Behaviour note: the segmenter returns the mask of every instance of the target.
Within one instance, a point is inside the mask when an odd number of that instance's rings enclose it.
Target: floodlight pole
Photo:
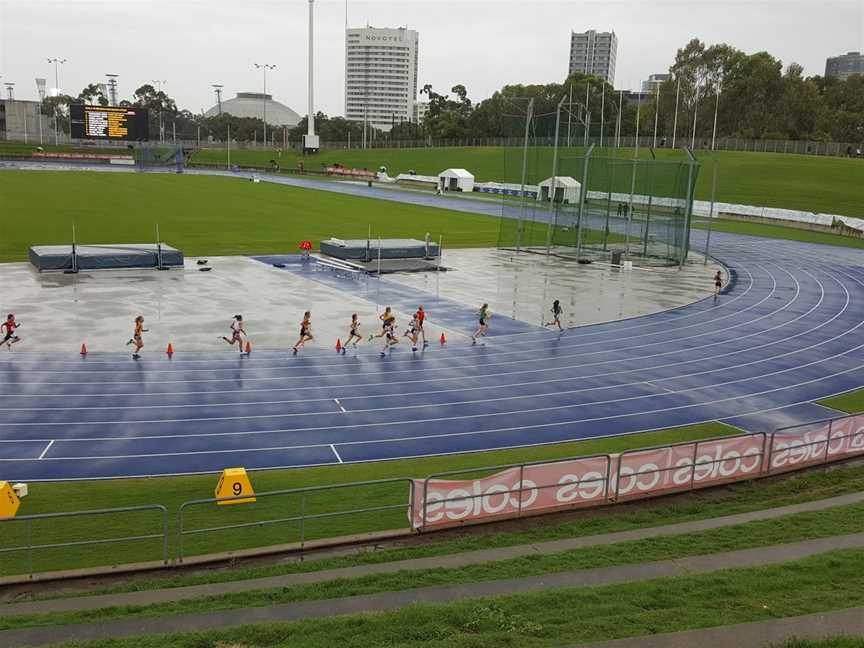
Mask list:
[[[231,167],[230,158],[230,146],[231,142],[230,127],[230,122],[227,126],[227,167],[230,172]]]
[[[267,70],[278,67],[274,64],[263,63],[263,64],[254,63],[254,68],[263,70],[263,86],[264,90],[263,95],[263,122],[264,126],[263,131],[263,141],[265,148],[267,143],[266,130],[267,121],[266,123],[267,89],[266,81],[267,75]]]
[[[619,91],[619,108],[616,123],[616,133],[615,137],[616,145],[615,143],[616,149],[620,147],[620,138],[622,117],[623,105],[623,91]]]
[[[522,201],[522,213],[517,225],[517,239],[516,243],[517,251],[517,255],[521,250],[521,238],[524,222],[524,218],[526,206],[526,199],[525,190],[527,170],[527,159],[528,147],[530,124],[533,117],[534,98],[530,98],[527,110],[523,144],[523,154],[521,178],[520,192]]]
[[[553,229],[555,218],[555,200],[557,173],[558,157],[558,144],[560,128],[560,112],[567,95],[563,95],[556,108],[556,119],[555,136],[553,152],[552,177],[550,188],[550,219],[547,231],[547,236],[546,251],[548,257],[551,252],[551,242]]]
[[[635,144],[635,148],[636,154],[638,157],[639,145],[639,137],[640,123],[641,105],[642,99],[640,94],[639,100],[637,102],[636,132]]]
[[[59,76],[59,66],[65,63],[68,59],[55,57],[53,58],[48,58],[47,61],[54,64],[55,70],[55,84],[56,96],[60,97]],[[54,119],[55,141],[55,145],[59,145],[59,138],[57,116],[57,104],[54,107]]]

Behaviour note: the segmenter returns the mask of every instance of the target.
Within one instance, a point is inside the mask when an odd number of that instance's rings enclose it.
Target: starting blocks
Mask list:
[[[216,503],[219,505],[230,505],[256,502],[255,494],[245,468],[240,467],[224,469],[214,492],[214,497],[221,500]],[[225,498],[240,498],[238,499],[223,499]]]
[[[0,518],[11,518],[15,516],[20,506],[20,500],[13,487],[8,481],[0,481]]]

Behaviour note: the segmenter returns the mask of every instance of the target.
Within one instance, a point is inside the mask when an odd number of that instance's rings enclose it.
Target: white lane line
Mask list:
[[[344,463],[341,457],[337,451],[334,444],[329,444],[329,446],[333,452],[337,459],[340,464]]]
[[[49,450],[53,445],[55,441],[55,440],[52,439],[46,446],[38,458],[39,460],[43,459]]]
[[[644,381],[644,384],[648,385],[655,388],[662,390],[668,393],[675,393],[674,391],[663,386],[655,383],[651,381]],[[705,385],[705,387],[712,386],[710,385]]]
[[[333,398],[333,400],[343,413],[347,411],[342,405],[339,400],[338,398]]]

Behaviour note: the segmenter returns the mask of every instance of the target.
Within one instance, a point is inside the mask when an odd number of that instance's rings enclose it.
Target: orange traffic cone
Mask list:
[[[246,343],[245,349],[245,353],[247,354],[250,354],[252,349],[251,344],[248,340]]]
[[[443,345],[447,342],[446,341],[445,334],[442,332],[440,336],[440,344]]]
[[[173,356],[174,351],[173,348],[173,344],[169,343],[166,350],[166,354],[170,357]]]
[[[80,354],[83,356],[85,356],[87,355],[87,351],[86,344],[82,343],[81,348]]]
[[[337,339],[336,348],[337,353],[341,352],[342,347],[340,339]]]

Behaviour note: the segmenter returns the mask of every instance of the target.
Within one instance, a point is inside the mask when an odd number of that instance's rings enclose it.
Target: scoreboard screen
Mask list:
[[[119,140],[140,141],[149,139],[148,109],[136,107],[125,107],[72,104],[70,108],[71,138],[84,139]]]

